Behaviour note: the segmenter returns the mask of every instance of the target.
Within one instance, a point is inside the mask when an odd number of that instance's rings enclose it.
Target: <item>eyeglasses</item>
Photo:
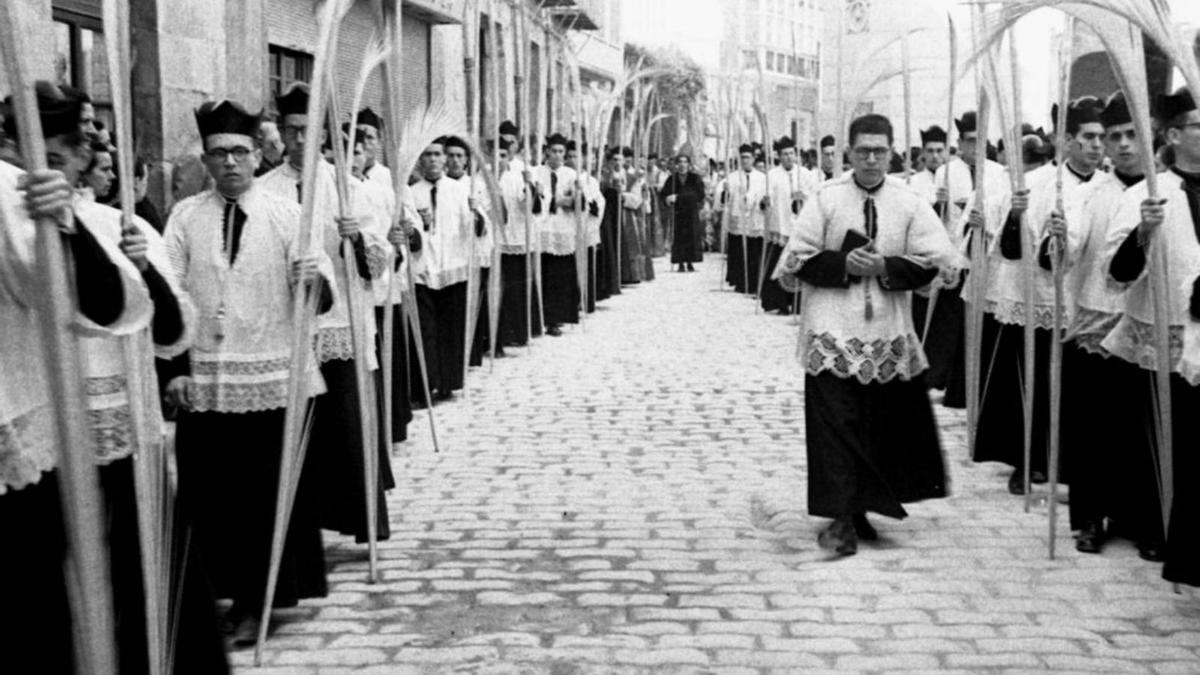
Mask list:
[[[873,157],[882,159],[888,156],[891,152],[890,148],[882,147],[862,147],[852,149],[859,160],[867,160]]]
[[[304,126],[288,125],[283,127],[281,132],[284,137],[294,138],[303,135],[305,128]]]
[[[205,153],[212,159],[223,162],[231,156],[237,161],[243,161],[247,159],[253,151],[252,149],[244,146],[236,146],[231,148],[214,148],[210,149]]]

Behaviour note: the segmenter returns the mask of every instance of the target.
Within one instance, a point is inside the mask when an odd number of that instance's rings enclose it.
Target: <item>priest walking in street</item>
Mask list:
[[[807,505],[812,515],[833,519],[817,538],[820,545],[842,556],[856,553],[859,540],[873,540],[879,536],[865,516],[870,511],[898,519],[908,516],[902,504],[947,495],[946,475],[937,428],[921,376],[928,366],[911,318],[911,291],[929,283],[942,267],[953,267],[958,257],[945,230],[929,203],[909,190],[903,181],[885,176],[894,134],[888,118],[872,114],[855,119],[849,129],[852,174],[824,185],[804,207],[774,276],[790,290],[802,285],[807,298],[803,316],[801,358],[805,368],[805,411],[809,476]]]

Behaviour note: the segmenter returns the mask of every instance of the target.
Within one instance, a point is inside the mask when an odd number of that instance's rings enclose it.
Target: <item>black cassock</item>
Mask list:
[[[673,206],[668,206],[670,218],[673,218],[673,236],[671,252],[671,264],[678,264],[702,262],[702,251],[701,247],[703,230],[700,220],[701,205],[705,197],[705,187],[699,175],[689,171],[682,180],[677,173],[670,176],[666,182],[662,191],[663,198],[673,195],[677,198]]]
[[[596,251],[596,299],[601,301],[621,293],[617,269],[618,264],[617,233],[619,214],[621,207],[621,192],[616,182],[610,179],[602,183],[602,194],[605,200],[605,207],[601,227],[601,242]]]
[[[825,372],[805,375],[805,407],[808,472],[808,510],[811,515],[834,518],[870,512],[895,518],[907,517],[903,504],[946,496],[947,481],[935,419],[922,376],[863,384],[856,379]],[[796,276],[813,287],[846,287],[851,283],[845,272],[845,252],[825,250],[807,261]],[[925,269],[904,259],[889,257],[889,292],[904,292],[927,284],[938,270]],[[875,292],[881,287],[871,279]]]

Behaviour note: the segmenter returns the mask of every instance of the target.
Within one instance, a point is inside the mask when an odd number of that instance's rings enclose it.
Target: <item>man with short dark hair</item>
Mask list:
[[[767,178],[769,207],[765,216],[763,244],[764,250],[760,303],[764,312],[776,311],[782,314],[791,313],[794,294],[786,291],[770,278],[770,273],[777,265],[792,229],[805,201],[815,192],[816,186],[810,181],[809,174],[797,162],[795,141],[785,135],[774,143],[774,149],[780,158],[780,164],[770,169]]]
[[[538,237],[535,220],[525,216],[527,208],[535,214],[541,214],[542,202],[538,186],[529,170],[514,168],[510,154],[516,147],[516,140],[502,137],[499,144],[500,173],[498,180],[503,198],[502,221],[496,224],[496,242],[501,250],[501,277],[502,283],[499,340],[503,346],[522,346],[527,344],[528,338],[543,334],[540,319],[534,303],[538,291],[529,264],[529,251],[538,251]]]
[[[910,292],[932,281],[939,267],[953,265],[957,257],[946,231],[928,203],[910,191],[902,181],[885,175],[894,135],[890,121],[879,115],[867,115],[853,121],[848,133],[853,172],[843,179],[826,183],[805,205],[774,276],[792,290],[802,283],[806,297],[800,358],[805,368],[805,412],[809,474],[808,507],[812,515],[834,519],[817,538],[820,545],[842,556],[856,553],[859,539],[874,540],[878,535],[865,516],[869,511],[895,518],[907,517],[902,503],[946,496],[946,479],[938,432],[922,379],[927,363],[911,318]]]
[[[480,234],[477,216],[471,209],[469,192],[461,182],[447,176],[445,171],[447,138],[438,138],[429,144],[419,160],[418,169],[421,178],[409,187],[421,222],[423,243],[420,252],[414,254],[417,287],[416,292],[430,388],[435,400],[449,400],[463,385],[463,367],[467,280],[472,240]],[[414,400],[422,403],[424,396],[420,378],[412,378]]]
[[[767,183],[765,174],[754,169],[756,156],[753,144],[743,144],[739,149],[739,168],[730,172],[726,178],[724,191],[721,197],[721,208],[727,209],[728,235],[726,250],[727,262],[726,282],[734,287],[735,291],[741,293],[756,293],[757,273],[760,264],[757,256],[761,254],[761,242],[764,213],[767,205]]]
[[[465,141],[457,136],[446,136],[445,140],[446,166],[445,170],[446,176],[461,183],[468,192],[469,203],[474,216],[476,235],[469,244],[470,252],[469,272],[474,279],[474,300],[468,295],[467,322],[476,325],[470,346],[469,365],[478,366],[482,364],[483,354],[488,351],[490,338],[488,324],[489,310],[487,290],[490,278],[494,246],[493,227],[486,208],[489,201],[486,184],[481,176],[475,174],[470,149]],[[496,355],[503,358],[504,352],[502,345],[497,345]],[[473,317],[471,311],[472,301],[475,307]]]
[[[1200,423],[1195,412],[1200,409],[1200,184],[1200,115],[1193,96],[1186,88],[1159,98],[1158,112],[1165,137],[1175,156],[1174,166],[1157,176],[1160,198],[1150,200],[1145,181],[1128,189],[1122,198],[1107,238],[1108,273],[1113,281],[1127,286],[1124,313],[1116,327],[1100,344],[1111,353],[1152,373],[1156,370],[1155,317],[1152,291],[1153,275],[1166,274],[1166,300],[1173,353],[1179,343],[1180,355],[1170,355],[1170,395],[1173,452],[1174,500],[1169,517],[1163,577],[1171,582],[1200,587],[1200,493],[1195,488],[1195,479],[1200,470],[1196,448],[1200,446]],[[1143,424],[1151,429],[1158,423],[1154,410],[1143,411]],[[1154,269],[1153,261],[1159,254],[1166,259],[1166,270]]]
[[[1069,235],[1064,242],[1065,288],[1070,290],[1072,318],[1064,332],[1064,387],[1061,412],[1063,464],[1071,479],[1070,528],[1078,531],[1075,549],[1085,553],[1100,553],[1111,531],[1119,531],[1135,543],[1142,559],[1162,561],[1163,536],[1151,442],[1131,401],[1150,407],[1151,381],[1136,365],[1111,355],[1101,344],[1121,318],[1125,302],[1124,288],[1109,282],[1104,263],[1105,243],[1113,218],[1127,190],[1144,180],[1141,149],[1124,95],[1118,91],[1100,113],[1107,155],[1113,164],[1113,172],[1097,174],[1090,194],[1081,208],[1068,209],[1065,219],[1081,218],[1080,227],[1069,227],[1055,212],[1049,235]]]
[[[53,406],[71,404],[55,398],[48,373],[41,312],[47,311],[44,259],[40,259],[36,246],[39,236],[58,237],[70,268],[69,326],[60,327],[95,343],[120,346],[117,338],[146,323],[153,308],[146,273],[158,277],[145,259],[144,236],[123,237],[109,209],[77,200],[72,188],[87,160],[89,139],[80,128],[80,103],[64,95],[56,86],[42,80],[34,86],[47,169],[26,172],[9,163],[0,163],[0,326],[7,344],[0,352],[0,531],[6,552],[0,556],[0,578],[6,579],[5,605],[12,609],[0,615],[0,631],[9,645],[37,645],[37,649],[15,649],[6,654],[3,667],[10,672],[73,672],[79,625],[73,626],[68,595],[73,586],[66,567],[69,537],[60,498],[59,458],[70,452],[87,462],[86,450],[94,451],[96,461],[116,459],[113,446],[71,447],[55,430]],[[136,534],[114,542],[106,539],[115,532],[125,536],[136,531],[136,515],[125,508],[115,509],[116,522],[100,515],[104,531],[97,534],[121,565],[107,564],[115,608],[128,609],[130,623],[112,627],[120,648],[142,649],[121,662],[125,667],[145,659],[144,626],[133,617],[140,614],[141,588],[122,584],[121,580],[140,580]],[[105,422],[121,428],[122,472],[131,469],[129,425],[118,425],[121,416],[83,416],[90,439],[99,441]],[[101,509],[113,508],[119,492],[121,507],[134,507],[132,484],[103,485]],[[105,383],[120,398],[129,406],[123,373]],[[19,139],[16,116],[3,119],[4,135]],[[79,383],[89,396],[89,408],[95,409],[95,381]],[[223,653],[204,663],[213,672],[221,672]],[[105,209],[104,218],[94,218],[97,209]],[[143,397],[135,402],[157,405]],[[71,375],[91,377],[93,371]],[[81,219],[80,208],[91,213]]]
[[[332,309],[320,317],[315,337],[316,358],[327,391],[315,398],[307,462],[314,463],[320,497],[321,527],[354,537],[361,543],[368,539],[364,458],[361,416],[357,380],[359,368],[372,372],[379,366],[370,350],[364,363],[359,361],[354,349],[354,332],[359,330],[369,345],[374,342],[375,324],[368,316],[367,292],[373,281],[382,275],[386,257],[388,213],[371,211],[372,203],[365,198],[364,182],[348,179],[347,204],[340,204],[334,165],[319,160],[312,194],[314,226],[326,256],[335,262],[334,273],[338,292]],[[307,85],[297,83],[275,101],[285,131],[286,161],[256,180],[263,190],[300,205],[301,193],[305,156],[304,130],[308,127],[309,92]],[[379,458],[377,536],[381,541],[391,537],[384,492],[395,485],[389,465],[390,449],[376,448]],[[332,152],[334,143],[346,143],[341,133],[326,138],[324,145]],[[359,326],[351,325],[350,293],[357,306]],[[342,257],[342,243],[347,239],[351,245],[351,260]],[[351,141],[346,161],[351,161],[355,144]]]
[[[947,161],[947,133],[940,126],[934,125],[927,129],[920,131],[922,145],[920,150],[922,162],[919,170],[914,163],[914,172],[909,178],[909,185],[915,192],[928,200],[932,204],[937,204],[937,185],[935,181],[935,175],[937,171]]]
[[[233,605],[225,615],[225,629],[238,647],[255,643],[265,595],[281,460],[283,427],[291,376],[293,308],[298,294],[320,293],[319,312],[327,311],[333,305],[332,272],[327,256],[302,246],[309,233],[300,231],[300,206],[256,186],[253,174],[261,158],[256,142],[260,117],[230,100],[203,103],[195,114],[204,150],[203,161],[216,187],[176,203],[163,234],[176,275],[193,300],[198,314],[193,345],[188,354],[174,362],[178,370],[165,389],[167,401],[181,409],[177,424],[177,452],[181,507],[193,518],[196,542],[201,548],[218,597],[233,598]],[[306,478],[300,478],[275,596],[275,607],[293,607],[300,598],[325,596],[327,587],[316,501]],[[315,367],[305,385],[311,395],[324,390]]]
[[[1041,243],[1043,230],[1052,226],[1056,211],[1056,167],[1051,164],[1026,174],[1028,195],[999,210],[992,222],[1003,224],[988,270],[983,354],[991,361],[985,380],[989,385],[979,409],[974,462],[997,461],[1014,467],[1007,485],[1013,495],[1025,494],[1025,466],[1024,379],[1026,375],[1025,328],[1027,321],[1026,284],[1033,284],[1034,354],[1034,397],[1029,482],[1040,483],[1047,481],[1050,425],[1049,368],[1050,345],[1055,313],[1055,285],[1047,246],[1042,247],[1038,268],[1031,279],[1024,258],[1028,253],[1026,241]],[[1079,213],[1090,194],[1104,151],[1099,101],[1089,97],[1072,102],[1066,114],[1066,147],[1063,177],[1063,203],[1068,212],[1065,222],[1073,231],[1059,230],[1063,246],[1067,238],[1077,240],[1084,221]],[[1072,287],[1066,289],[1059,328],[1067,329],[1073,313]],[[1029,204],[1027,218],[1021,219],[1022,202]],[[1071,377],[1069,364],[1064,364],[1064,379]]]
[[[833,135],[826,135],[820,140],[819,147],[820,156],[819,165],[820,174],[817,178],[822,182],[834,179],[840,174],[840,165],[841,159],[837,157],[836,141]]]
[[[561,334],[561,324],[579,322],[580,291],[577,279],[575,254],[579,236],[576,214],[576,196],[579,189],[577,172],[564,164],[567,141],[560,133],[554,133],[546,140],[546,162],[535,168],[534,175],[546,197],[546,204],[542,214],[540,241],[544,309],[547,335],[556,336]]]
[[[394,190],[392,174],[388,167],[382,164],[382,136],[383,124],[381,119],[371,108],[367,107],[358,112],[356,123],[358,132],[362,133],[365,162],[362,172],[365,178],[389,190]]]

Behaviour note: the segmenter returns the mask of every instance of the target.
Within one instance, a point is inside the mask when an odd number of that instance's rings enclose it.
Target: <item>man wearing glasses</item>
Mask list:
[[[958,257],[943,226],[928,202],[912,192],[902,180],[886,176],[894,133],[888,118],[872,114],[855,119],[849,127],[851,175],[826,183],[805,203],[774,276],[790,291],[802,286],[808,298],[802,331],[802,361],[805,366],[805,412],[807,439],[809,513],[834,520],[818,536],[818,544],[842,556],[857,553],[858,541],[879,538],[865,514],[873,512],[899,519],[908,516],[902,504],[946,495],[946,481],[940,441],[922,375],[928,365],[911,317],[911,291],[929,283],[942,267],[954,266]]]
[[[181,505],[193,519],[195,536],[218,596],[234,600],[222,623],[235,646],[254,643],[267,579],[291,360],[292,311],[296,294],[320,292],[319,312],[326,312],[332,304],[330,261],[321,253],[307,254],[298,205],[255,186],[254,173],[261,159],[255,145],[261,114],[251,114],[234,101],[204,103],[195,113],[204,149],[203,161],[216,187],[177,203],[163,234],[177,278],[194,301],[198,315],[192,350],[172,363],[175,370],[165,390],[168,403],[179,407],[177,453]],[[313,498],[303,478],[295,500],[275,600],[276,607],[294,606],[299,598],[324,596],[327,591],[322,543]],[[323,387],[314,368],[309,384],[314,393]]]

